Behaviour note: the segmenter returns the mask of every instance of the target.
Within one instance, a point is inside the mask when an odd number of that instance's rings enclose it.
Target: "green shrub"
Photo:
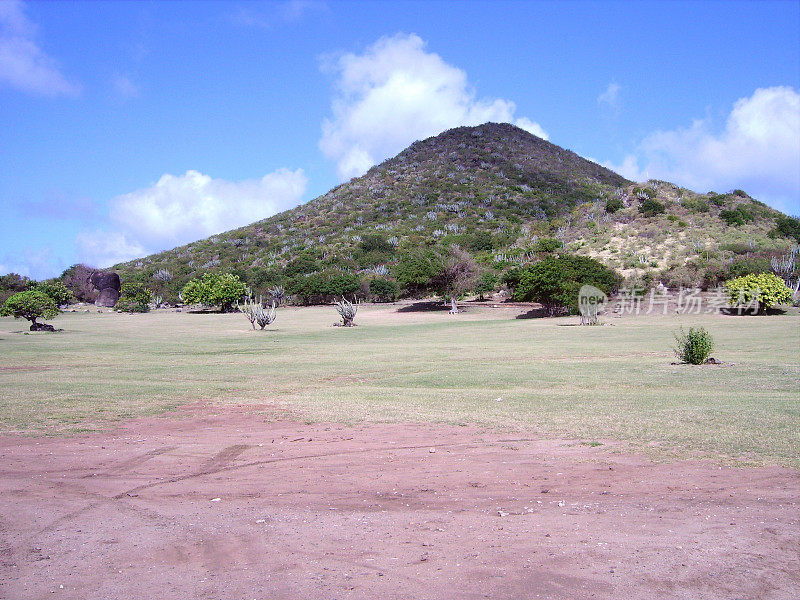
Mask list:
[[[379,302],[391,302],[396,299],[398,292],[398,286],[393,280],[379,278],[377,279],[373,279],[369,284],[369,293],[376,297]]]
[[[653,217],[659,214],[664,213],[666,209],[663,204],[651,198],[647,198],[640,203],[639,210],[640,213],[647,217]]]
[[[535,249],[536,252],[550,253],[562,248],[563,244],[560,240],[553,238],[542,238],[538,240]]]
[[[688,210],[693,213],[705,213],[709,212],[710,208],[708,202],[701,199],[684,199],[681,203],[682,206]]]
[[[358,275],[332,270],[295,277],[287,283],[287,291],[296,297],[301,304],[322,304],[327,303],[336,298],[357,293],[361,288],[361,281]]]
[[[208,306],[219,306],[222,312],[232,312],[234,304],[240,300],[245,294],[246,290],[245,284],[241,282],[238,276],[228,273],[221,274],[213,273],[206,273],[200,278],[194,278],[185,285],[181,292],[181,299],[188,304],[202,304]]]
[[[625,207],[623,203],[619,198],[612,198],[606,201],[606,212],[611,214],[615,213]]]
[[[674,350],[677,357],[683,362],[691,364],[698,365],[705,363],[713,350],[714,346],[713,337],[702,327],[694,328],[690,327],[688,332],[684,332],[682,327],[675,335],[675,339],[677,344]]]
[[[761,256],[752,256],[739,258],[730,263],[729,270],[729,278],[734,278],[741,277],[752,274],[766,273],[771,271],[771,263],[768,258]]]
[[[583,285],[593,285],[609,295],[618,285],[621,278],[617,273],[596,260],[587,257],[567,255],[549,257],[540,262],[522,269],[519,282],[515,290],[514,296],[516,300],[539,302],[553,315],[564,309],[574,313],[578,310],[578,292]]]
[[[752,307],[755,312],[761,312],[776,305],[791,301],[793,293],[781,278],[772,273],[762,273],[760,274],[751,274],[730,280],[724,284],[728,297],[730,306],[747,307]]]
[[[740,226],[754,219],[754,215],[743,206],[739,204],[735,209],[727,210],[722,210],[720,213],[720,218],[729,226]]]
[[[779,215],[776,219],[776,227],[772,233],[791,239],[793,239],[800,244],[800,219],[783,215]]]
[[[479,277],[474,291],[479,294],[479,299],[483,299],[484,295],[493,292],[498,282],[498,275],[492,271],[484,271]]]
[[[487,231],[479,231],[474,234],[468,242],[468,247],[471,251],[475,252],[488,251],[493,249],[494,245],[493,239],[491,233]]]
[[[442,261],[440,255],[428,248],[418,248],[402,253],[394,272],[397,280],[410,294],[415,294],[428,288],[431,281],[442,271]]]

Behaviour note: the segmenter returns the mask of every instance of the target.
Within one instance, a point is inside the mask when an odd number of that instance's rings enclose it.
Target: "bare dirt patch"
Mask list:
[[[71,598],[89,599],[180,598],[244,599],[249,598],[458,598],[796,598],[800,593],[800,473],[788,468],[724,468],[701,462],[657,463],[625,452],[624,446],[607,441],[601,446],[581,440],[551,440],[466,427],[373,424],[354,426],[273,421],[254,406],[184,408],[175,416],[128,421],[113,432],[65,438],[3,437],[0,450],[0,599]]]

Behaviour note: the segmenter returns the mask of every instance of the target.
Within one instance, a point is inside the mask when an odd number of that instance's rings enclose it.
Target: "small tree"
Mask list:
[[[141,284],[129,282],[125,282],[122,286],[120,298],[116,305],[116,309],[121,312],[140,313],[147,313],[150,309],[150,303],[152,299],[152,293],[150,289]]]
[[[752,307],[754,312],[762,312],[776,305],[791,301],[794,292],[787,287],[783,280],[773,273],[762,273],[760,274],[751,274],[733,279],[725,282],[724,286],[728,295],[729,305],[740,307]]]
[[[51,319],[59,314],[58,308],[52,298],[40,291],[34,290],[25,291],[17,293],[8,298],[0,310],[0,315],[28,319],[31,323],[30,331],[34,331],[44,328],[41,324],[37,323],[37,319]]]
[[[578,311],[579,291],[583,285],[592,285],[607,295],[615,289],[619,282],[619,277],[616,272],[597,261],[588,257],[565,255],[549,257],[540,262],[523,269],[515,293],[515,300],[539,302],[548,310],[551,317],[563,309],[573,313]]]
[[[81,302],[94,302],[98,294],[88,278],[97,270],[84,264],[75,264],[64,271],[59,278],[64,284],[73,294],[76,299]]]
[[[342,326],[346,327],[350,327],[354,326],[354,320],[357,310],[357,306],[343,298],[339,301],[335,302],[335,307],[342,319]]]
[[[798,261],[798,254],[800,254],[800,245],[794,245],[787,254],[781,257],[773,256],[771,262],[771,267],[773,272],[782,279],[789,289],[793,292],[793,296],[797,296],[800,291],[800,261]]]
[[[498,282],[498,277],[496,273],[492,271],[484,271],[480,276],[475,286],[475,290],[479,295],[479,300],[484,300],[484,295],[493,292]]]
[[[194,278],[185,285],[181,292],[181,299],[188,304],[202,304],[208,306],[219,306],[222,312],[231,312],[235,304],[245,295],[246,285],[235,275],[228,273],[223,274],[207,273],[200,278]]]
[[[432,281],[443,269],[440,255],[429,248],[418,248],[402,253],[394,270],[395,276],[399,284],[409,293],[413,295],[421,292],[430,290]]]
[[[436,280],[440,293],[450,298],[451,307],[450,314],[455,314],[459,312],[456,300],[475,286],[479,272],[479,268],[473,257],[458,245],[451,245],[442,259],[443,268]]]

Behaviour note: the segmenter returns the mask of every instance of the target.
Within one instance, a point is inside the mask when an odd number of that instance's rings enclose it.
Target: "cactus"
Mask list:
[[[335,302],[335,307],[342,319],[342,326],[347,327],[355,326],[353,322],[357,311],[357,306],[342,297],[341,301]]]
[[[798,264],[797,257],[800,252],[800,246],[794,245],[787,254],[781,257],[773,257],[771,261],[771,266],[774,273],[779,276],[792,291],[795,296],[800,292],[800,264]]]
[[[269,294],[273,301],[279,306],[284,303],[286,299],[286,295],[283,286],[278,285],[273,287],[269,290]]]
[[[250,322],[254,330],[256,323],[263,329],[274,321],[276,317],[276,305],[273,299],[271,307],[268,311],[264,306],[260,296],[257,302],[248,296],[244,299],[244,303],[237,308],[241,311]]]

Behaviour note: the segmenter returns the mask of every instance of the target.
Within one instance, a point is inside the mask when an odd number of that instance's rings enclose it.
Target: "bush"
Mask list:
[[[219,306],[222,312],[231,312],[234,304],[242,298],[246,291],[246,285],[240,281],[238,276],[227,273],[223,274],[207,273],[201,278],[194,278],[185,285],[181,292],[182,301],[189,304],[202,304],[208,306]]]
[[[0,316],[12,316],[15,318],[24,318],[32,322],[31,329],[33,330],[37,324],[37,319],[49,319],[58,315],[59,311],[57,306],[51,297],[41,291],[33,290],[26,290],[28,291],[19,292],[8,298],[0,310]]]
[[[479,294],[479,299],[483,300],[484,295],[493,292],[498,282],[498,277],[496,273],[492,271],[484,271],[479,277],[475,287],[475,292]]]
[[[468,244],[469,249],[474,252],[489,251],[493,249],[494,245],[493,239],[491,233],[484,231],[479,231],[474,234],[469,241]]]
[[[788,288],[783,280],[773,273],[749,274],[748,275],[730,280],[724,284],[728,297],[730,306],[747,307],[752,307],[755,312],[762,312],[776,305],[792,301],[793,291]]]
[[[551,253],[563,247],[563,243],[559,240],[554,238],[541,238],[537,243],[534,249],[536,252]]]
[[[743,206],[739,205],[734,209],[721,211],[719,217],[729,226],[740,226],[754,219],[754,215]]]
[[[513,295],[520,282],[522,276],[523,270],[521,267],[511,267],[510,269],[503,273],[500,279],[500,282],[505,285],[512,294]]]
[[[686,334],[681,327],[679,332],[675,334],[675,339],[677,344],[674,350],[677,357],[683,362],[691,364],[698,365],[705,363],[713,350],[714,346],[713,338],[703,327],[693,328],[690,327]]]
[[[392,280],[377,278],[369,282],[369,292],[380,302],[391,302],[396,299],[398,291],[398,285]]]
[[[443,267],[441,257],[431,249],[416,249],[402,254],[394,270],[395,275],[397,280],[408,293],[413,294],[429,289],[431,281],[441,272]]]
[[[607,213],[613,214],[625,207],[623,203],[619,198],[612,198],[607,200],[605,209]]]
[[[792,217],[781,215],[776,218],[776,227],[774,232],[783,237],[793,239],[800,244],[800,219]]]
[[[523,269],[514,296],[516,300],[537,302],[542,304],[552,316],[562,308],[574,313],[578,311],[578,292],[583,285],[593,285],[609,295],[618,285],[621,278],[616,272],[597,261],[587,257],[567,255],[551,256],[540,262]]]
[[[710,207],[707,201],[700,199],[684,199],[681,203],[682,206],[688,210],[693,213],[709,213]]]
[[[729,278],[735,278],[753,274],[768,273],[771,269],[771,263],[768,258],[761,256],[753,256],[740,258],[732,262],[729,267]]]
[[[333,298],[356,293],[361,289],[361,281],[357,275],[335,271],[328,271],[296,277],[287,284],[288,291],[299,299],[301,304],[327,303]]]
[[[80,302],[94,302],[98,294],[89,280],[89,278],[96,270],[84,264],[75,264],[64,271],[59,278],[64,284],[66,288],[72,292],[76,300]]]
[[[665,206],[661,203],[651,198],[647,198],[640,203],[639,210],[640,213],[647,217],[653,217],[657,215],[665,212]]]

